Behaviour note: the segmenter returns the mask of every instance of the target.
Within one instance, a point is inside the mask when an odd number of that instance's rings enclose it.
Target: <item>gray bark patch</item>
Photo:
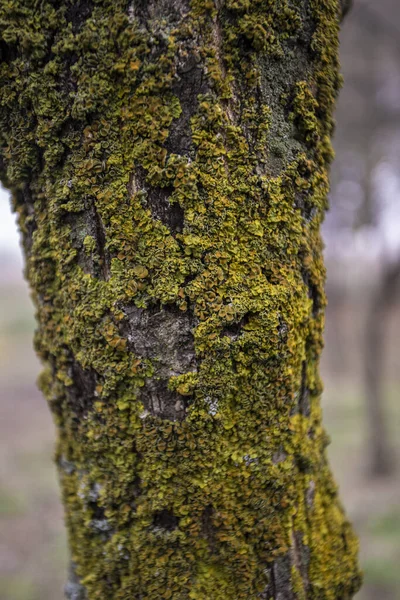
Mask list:
[[[277,592],[275,596],[276,600],[295,600],[295,596],[292,590],[291,575],[292,564],[290,552],[282,557],[277,559],[272,569],[275,588]]]
[[[269,582],[264,592],[259,595],[259,598],[266,600],[297,600],[292,590],[291,575],[292,562],[290,550],[287,554],[276,559],[272,567],[268,570]]]
[[[75,564],[71,561],[69,569],[68,578],[67,582],[64,588],[64,593],[67,600],[87,600],[87,596],[86,591],[84,587],[80,582],[75,570]]]
[[[149,413],[155,416],[168,419],[175,420],[184,418],[188,399],[175,392],[168,389],[168,382],[170,377],[197,370],[197,364],[192,330],[195,324],[193,316],[187,312],[183,312],[174,306],[163,306],[157,305],[144,310],[131,305],[123,307],[126,317],[122,325],[122,334],[127,338],[130,349],[139,357],[151,360],[154,367],[154,375],[147,379],[141,393],[140,399]]]
[[[132,21],[137,20],[142,23],[148,21],[155,21],[162,19],[167,19],[171,23],[177,23],[189,13],[190,7],[190,2],[187,0],[135,0],[129,5],[128,13]]]
[[[292,536],[292,560],[293,564],[296,568],[300,574],[303,582],[304,589],[308,591],[309,586],[309,582],[308,571],[310,560],[310,548],[303,543],[303,539],[304,535],[300,532],[294,532]]]

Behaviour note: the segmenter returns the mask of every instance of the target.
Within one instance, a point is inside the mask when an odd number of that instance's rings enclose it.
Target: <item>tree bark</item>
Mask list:
[[[45,366],[39,382],[52,410],[58,430],[57,454],[72,560],[68,598],[129,599],[348,599],[358,590],[357,543],[341,507],[326,458],[327,437],[321,425],[319,363],[325,301],[320,225],[326,206],[328,164],[331,159],[332,110],[339,83],[337,52],[341,4],[338,0],[148,0],[41,0],[10,0],[0,6],[0,132],[3,181],[12,191],[24,243],[27,275],[37,309],[36,349]]]

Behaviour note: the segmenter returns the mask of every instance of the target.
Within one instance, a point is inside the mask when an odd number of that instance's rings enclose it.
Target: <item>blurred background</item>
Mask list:
[[[400,223],[400,3],[396,0],[354,0],[354,7],[343,25],[341,55],[345,83],[336,111],[337,127],[334,143],[337,157],[332,172],[331,208],[324,225],[328,274],[327,289],[329,301],[322,368],[325,385],[323,400],[325,424],[332,440],[329,453],[344,505],[360,537],[361,559],[366,581],[356,600],[400,600]],[[62,600],[67,558],[66,545],[56,474],[52,461],[54,434],[50,413],[35,384],[39,366],[32,349],[34,319],[28,288],[22,277],[22,262],[14,216],[10,210],[7,191],[0,190],[0,457],[0,600]]]

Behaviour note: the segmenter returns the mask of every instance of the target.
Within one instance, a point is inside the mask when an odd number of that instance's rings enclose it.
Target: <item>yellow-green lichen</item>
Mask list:
[[[57,452],[72,556],[77,575],[90,600],[148,598],[235,600],[274,597],[273,566],[289,556],[288,580],[294,597],[321,600],[346,600],[358,589],[357,543],[341,509],[325,456],[326,436],[320,422],[318,361],[322,346],[324,270],[319,230],[326,206],[333,105],[339,83],[337,51],[339,3],[335,0],[305,2],[193,0],[167,12],[163,3],[151,3],[147,13],[141,2],[98,0],[82,4],[9,0],[0,7],[0,134],[3,182],[12,189],[27,254],[26,272],[34,292],[38,318],[37,351],[46,365],[40,384],[51,406],[59,432]],[[136,351],[132,320],[155,310],[191,320],[195,363],[182,372],[167,367],[169,347],[155,356]],[[176,394],[175,419],[160,416],[146,406],[145,393],[166,378],[165,394]],[[178,85],[189,59],[201,72],[199,90],[188,103]],[[173,132],[184,121],[190,140],[183,150],[173,140]],[[301,536],[302,551],[294,547]]]

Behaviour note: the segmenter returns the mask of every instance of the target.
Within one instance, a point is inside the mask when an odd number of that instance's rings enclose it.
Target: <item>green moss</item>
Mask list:
[[[190,14],[178,23],[155,16],[146,28],[128,14],[123,0],[94,2],[91,15],[74,29],[64,7],[12,0],[0,8],[0,38],[5,44],[0,65],[0,134],[5,182],[13,191],[27,252],[27,275],[35,294],[39,327],[35,348],[47,367],[40,384],[52,408],[59,431],[58,456],[72,557],[90,600],[137,598],[250,599],[267,590],[270,566],[290,551],[294,532],[300,532],[309,551],[309,598],[332,600],[350,598],[360,583],[356,560],[357,544],[341,509],[325,456],[326,437],[320,422],[318,360],[322,348],[324,271],[319,229],[326,206],[328,164],[331,159],[332,110],[339,83],[337,55],[338,3],[333,0],[292,9],[289,2],[226,1],[219,19],[213,1],[193,0]],[[185,419],[173,421],[145,413],[140,390],[158,376],[157,361],[134,354],[124,333],[127,306],[173,305],[193,315],[197,371],[171,376],[167,386],[191,401]],[[168,152],[166,141],[184,111],[174,89],[177,65],[192,39],[197,40],[194,52],[208,81],[190,118],[193,154]],[[307,34],[311,59],[306,69],[296,61],[285,88],[260,83],[271,61],[279,61]],[[184,210],[184,230],[175,232],[151,213],[148,201],[152,190],[170,190],[169,201]],[[71,361],[96,378],[95,395],[82,418],[71,403],[76,384]],[[310,405],[305,415],[299,409],[304,376]],[[91,271],[81,256],[81,247],[101,271]],[[271,176],[271,152],[280,155],[279,169]],[[301,598],[300,574],[294,569],[291,582]],[[172,526],[157,526],[159,514],[169,516]],[[84,221],[89,217],[103,233],[95,235]],[[279,123],[289,135],[278,138]],[[74,227],[83,234],[73,240]]]

